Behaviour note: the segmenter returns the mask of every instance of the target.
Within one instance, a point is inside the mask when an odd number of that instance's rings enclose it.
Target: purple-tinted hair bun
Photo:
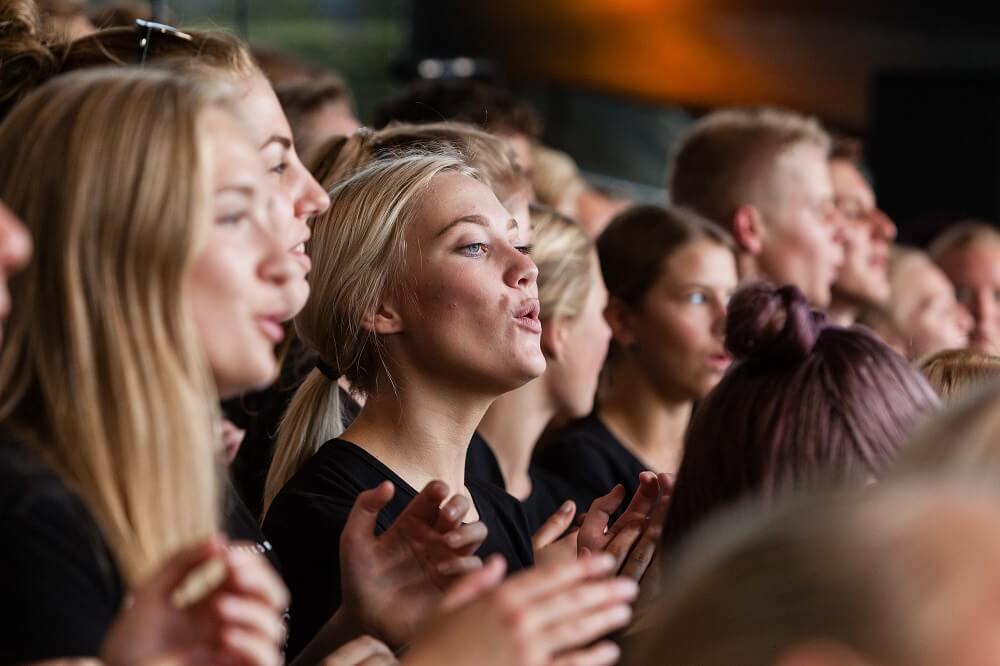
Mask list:
[[[812,310],[804,296],[797,287],[790,285],[778,288],[766,283],[755,283],[742,288],[731,299],[727,314],[725,344],[729,352],[738,360],[749,360],[766,364],[784,364],[801,362],[810,354],[820,333],[827,325],[826,317],[821,313]]]

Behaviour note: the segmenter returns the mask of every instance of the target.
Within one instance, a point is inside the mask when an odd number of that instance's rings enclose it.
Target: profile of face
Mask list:
[[[900,259],[891,276],[892,296],[889,307],[896,325],[904,338],[904,344],[909,358],[916,359],[938,351],[967,347],[973,319],[956,299],[953,287],[941,270],[922,254],[914,254]]]
[[[727,303],[739,283],[734,255],[729,249],[710,240],[699,240],[680,247],[664,261],[662,273],[643,298],[639,308],[629,307],[613,299],[607,312],[615,340],[628,353],[634,355],[637,366],[647,373],[650,382],[665,400],[673,402],[693,401],[704,398],[719,381],[731,363],[731,358],[724,348],[724,334]]]
[[[841,225],[844,254],[844,263],[834,287],[836,292],[853,302],[866,305],[883,305],[891,295],[887,271],[890,246],[896,235],[896,228],[887,215],[877,208],[874,192],[856,166],[849,160],[837,159],[830,162],[830,169],[836,204],[841,217]]]
[[[16,216],[4,205],[0,202],[0,343],[3,338],[3,325],[11,309],[11,301],[7,283],[9,278],[23,268],[29,262],[32,252],[32,243],[31,238],[27,230]]]
[[[213,378],[221,397],[231,396],[266,385],[276,377],[278,368],[273,349],[283,338],[282,320],[286,312],[286,291],[289,280],[301,279],[301,271],[271,220],[275,185],[266,172],[261,156],[239,123],[221,110],[206,111],[207,149],[213,157],[211,218],[201,244],[194,257],[188,277],[186,297]]]
[[[964,246],[954,248],[940,256],[937,263],[954,285],[957,298],[969,311],[974,321],[974,326],[970,338],[970,346],[984,352],[996,355],[1000,354],[1000,240],[983,236]]]
[[[552,320],[543,322],[542,346],[547,358],[547,368],[542,379],[556,405],[556,419],[568,419],[586,416],[592,409],[601,369],[606,358],[612,331],[603,314],[609,298],[601,274],[597,255],[594,251],[591,263],[589,291],[580,312],[574,317],[556,317]]]
[[[496,397],[541,375],[546,363],[540,348],[541,329],[537,284],[537,269],[528,254],[527,232],[499,202],[489,187],[466,175],[448,172],[437,175],[415,205],[413,221],[404,232],[406,246],[401,289],[382,303],[370,326],[383,337],[392,364],[413,369],[418,375],[468,394]]]
[[[283,320],[290,319],[302,309],[308,297],[309,286],[305,278],[311,267],[311,261],[305,251],[305,243],[311,235],[308,219],[329,207],[329,196],[302,163],[295,149],[290,126],[270,83],[262,74],[256,74],[248,82],[241,104],[241,110],[250,125],[252,139],[264,161],[269,176],[277,187],[272,221],[288,252],[298,267],[298,276],[287,281],[284,290]]]
[[[843,263],[843,251],[840,235],[840,218],[835,205],[830,173],[825,153],[820,147],[809,144],[799,144],[785,150],[775,159],[769,179],[770,183],[766,219],[760,224],[756,252],[759,269],[767,279],[779,285],[796,285],[816,308],[826,308],[831,302],[831,291]]]
[[[497,132],[497,135],[513,153],[519,166],[523,169],[526,174],[531,174],[534,167],[534,151],[532,147],[532,141],[530,137],[523,133],[515,131]]]

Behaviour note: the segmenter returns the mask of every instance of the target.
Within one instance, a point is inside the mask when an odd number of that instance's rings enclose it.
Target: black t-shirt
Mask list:
[[[54,659],[96,657],[106,632],[112,623],[126,594],[126,588],[96,523],[81,499],[31,449],[4,439],[0,444],[0,531],[4,535],[0,552],[0,664]]]
[[[578,511],[586,512],[593,500],[608,493],[617,483],[625,486],[626,494],[619,515],[639,487],[639,474],[649,469],[611,433],[595,412],[588,416],[574,421],[561,430],[553,434],[549,443],[536,452],[534,460],[539,466],[566,482],[573,493],[572,499],[577,503]]]
[[[288,656],[293,657],[304,648],[339,606],[341,599],[339,540],[348,515],[358,495],[389,479],[397,489],[391,501],[378,516],[376,532],[381,534],[393,523],[417,492],[390,469],[366,451],[346,440],[335,439],[326,443],[285,486],[272,503],[264,522],[264,532],[273,544],[282,561],[285,581],[291,591],[293,620],[288,645]],[[524,514],[517,500],[491,484],[469,478],[466,483],[483,523],[488,527],[489,535],[477,553],[480,557],[500,552],[507,559],[509,571],[516,571],[533,563],[533,556],[529,532]]]
[[[266,480],[273,456],[279,424],[294,394],[314,366],[314,357],[299,340],[295,339],[286,355],[278,380],[270,387],[222,403],[227,418],[246,431],[243,442],[230,468],[234,484],[251,515],[260,516],[263,510],[263,499]],[[342,421],[345,429],[352,423],[360,408],[347,392],[338,386],[340,396]]]
[[[465,472],[467,477],[489,482],[498,487],[506,490],[506,483],[497,458],[492,449],[477,431],[473,434],[467,451]]]

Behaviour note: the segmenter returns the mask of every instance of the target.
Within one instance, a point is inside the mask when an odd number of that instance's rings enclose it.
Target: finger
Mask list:
[[[455,576],[462,576],[477,570],[483,567],[483,561],[477,556],[463,556],[454,558],[438,563],[437,568],[438,572],[444,576],[454,577]]]
[[[640,581],[653,561],[661,540],[663,527],[669,505],[670,496],[665,494],[657,504],[643,533],[635,547],[629,555],[620,571],[621,575],[626,576],[636,581]]]
[[[673,491],[675,476],[666,472],[658,474],[658,479],[660,486],[661,494],[665,495],[669,497]]]
[[[281,653],[277,644],[258,635],[241,629],[233,627],[224,629],[220,638],[221,648],[224,655],[236,663],[251,666],[277,666],[281,660]]]
[[[434,524],[434,529],[441,533],[447,532],[460,525],[462,520],[471,508],[471,501],[467,497],[457,494],[448,499],[438,512],[437,518]]]
[[[556,540],[571,526],[576,510],[575,503],[571,501],[565,501],[553,515],[548,518],[532,537],[533,550],[536,552],[552,543]]]
[[[605,552],[611,555],[615,558],[615,564],[614,571],[619,571],[625,562],[633,548],[640,540],[644,532],[646,525],[646,521],[636,521],[631,522],[617,533],[607,546]]]
[[[604,641],[586,649],[576,651],[558,657],[551,662],[551,666],[610,666],[618,662],[621,654],[620,648],[614,643],[610,641]]]
[[[289,593],[283,582],[274,569],[261,554],[253,550],[239,549],[229,549],[226,555],[230,573],[225,587],[229,590],[256,597],[278,611],[287,608],[289,603]]]
[[[615,606],[627,605],[637,597],[639,588],[636,582],[627,578],[614,578],[610,579],[584,581],[558,591],[530,605],[530,614],[525,623],[529,631],[535,629],[548,633],[554,626],[562,626],[574,619],[580,619]],[[585,642],[560,644],[559,649],[579,645],[585,645],[598,636],[594,636]]]
[[[470,602],[500,584],[506,571],[506,562],[502,556],[494,555],[488,559],[480,569],[467,575],[455,583],[447,593],[441,603],[440,610],[446,612],[456,609]]]
[[[399,662],[391,653],[387,655],[380,654],[371,656],[358,664],[358,666],[398,666]]]
[[[392,652],[381,642],[369,636],[363,636],[347,643],[338,649],[322,662],[322,666],[353,666],[362,664],[374,658],[385,658],[394,659]],[[390,662],[373,662],[376,663],[394,663]]]
[[[167,562],[144,583],[138,586],[136,594],[154,594],[162,598],[169,596],[196,569],[214,558],[223,556],[225,552],[225,539],[216,536],[181,550],[167,560]]]
[[[456,528],[447,533],[444,537],[445,542],[451,550],[462,555],[470,555],[478,549],[480,545],[484,542],[488,534],[488,529],[484,523],[478,521],[476,522],[463,525]]]
[[[613,571],[614,559],[610,556],[601,554],[593,557],[580,558],[572,562],[558,562],[537,566],[532,569],[515,574],[506,584],[507,592],[511,597],[510,601],[516,604],[526,604],[537,599],[541,599],[570,587],[585,579],[608,575]]]
[[[380,512],[394,496],[394,487],[391,482],[385,481],[374,488],[363,492],[359,494],[353,505],[341,534],[341,548],[354,548],[359,544],[371,541],[374,537],[377,518]]]
[[[435,527],[442,505],[450,493],[448,486],[443,481],[435,480],[428,483],[409,503],[397,519],[395,524],[405,524],[409,521],[415,521],[429,527]]]
[[[606,533],[610,517],[618,508],[624,499],[625,491],[622,485],[618,484],[608,494],[593,501],[580,528],[579,542],[581,546],[601,551],[607,542]]]
[[[660,484],[657,474],[649,471],[644,471],[639,476],[639,486],[628,506],[622,515],[609,531],[613,535],[625,527],[626,523],[621,522],[627,516],[632,517],[636,516],[647,517],[653,510],[661,494]]]
[[[632,608],[624,602],[595,609],[591,608],[585,612],[569,616],[546,627],[542,633],[552,653],[558,653],[566,650],[588,645],[595,640],[627,625],[632,617]]]
[[[257,634],[277,644],[281,643],[284,636],[284,627],[279,611],[261,602],[228,594],[223,594],[214,603],[215,611],[218,618],[223,625],[237,627],[245,631]]]

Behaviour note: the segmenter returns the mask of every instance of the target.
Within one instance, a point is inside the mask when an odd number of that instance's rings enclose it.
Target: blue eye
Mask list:
[[[464,246],[458,249],[465,255],[471,257],[475,257],[482,256],[486,253],[488,246],[486,243],[474,243]]]
[[[694,292],[687,295],[687,303],[694,305],[702,305],[706,303],[707,299],[704,293],[700,292]]]

